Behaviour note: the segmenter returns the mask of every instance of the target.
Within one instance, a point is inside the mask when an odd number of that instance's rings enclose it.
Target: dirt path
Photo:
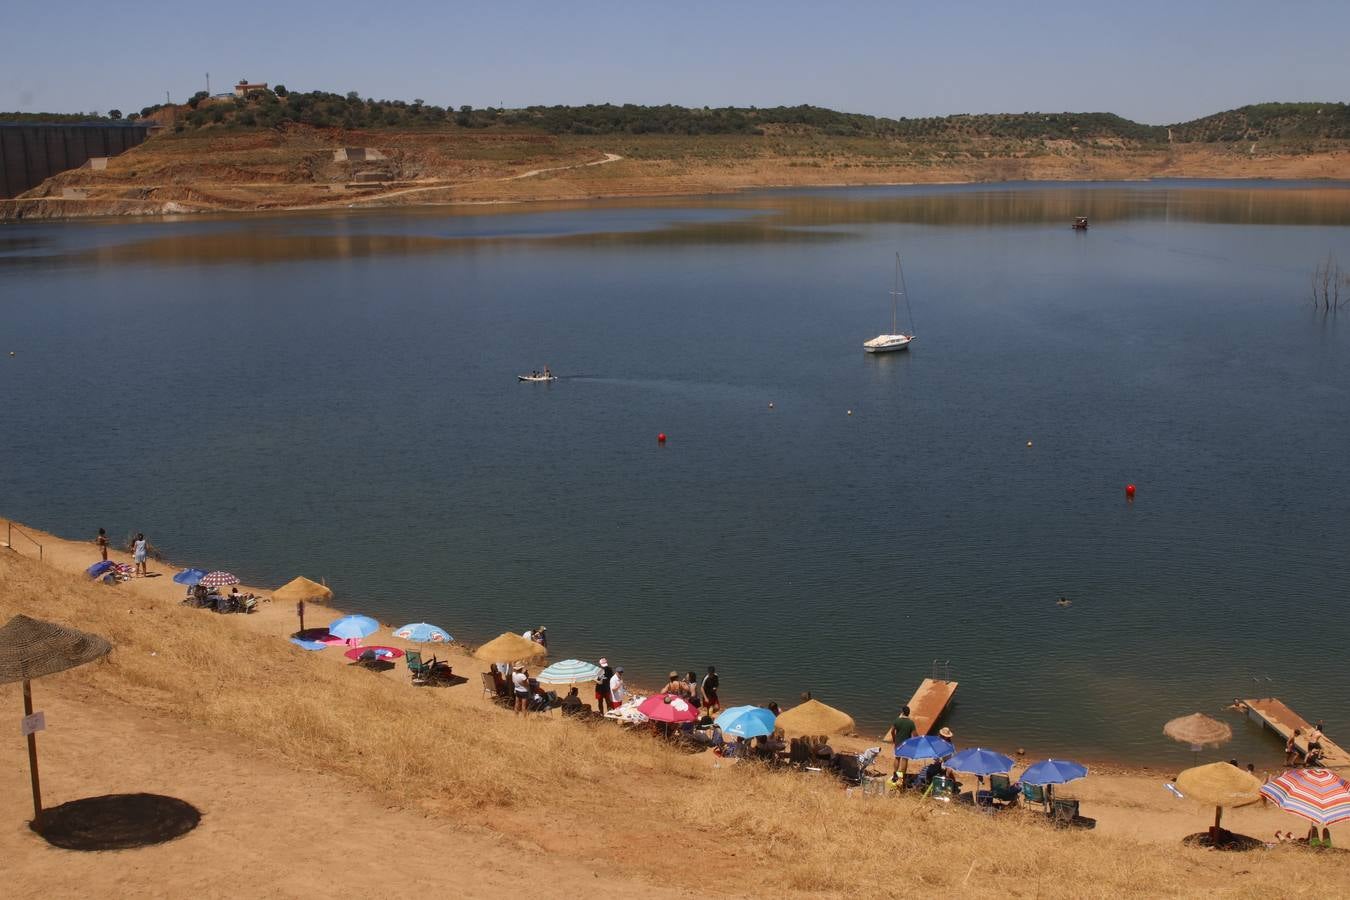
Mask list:
[[[354,205],[361,205],[373,201],[382,201],[390,198],[437,190],[441,190],[472,185],[514,181],[532,178],[548,173],[578,169],[608,164],[622,160],[623,156],[606,152],[602,159],[584,163],[535,169],[509,176],[460,182],[441,182],[436,184],[409,188],[403,188],[381,193],[363,194]],[[351,201],[336,201],[345,202],[349,205],[353,205]]]

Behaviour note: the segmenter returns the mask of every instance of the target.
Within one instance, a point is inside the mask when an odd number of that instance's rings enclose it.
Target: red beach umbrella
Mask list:
[[[649,697],[638,706],[638,711],[653,721],[668,723],[680,723],[697,721],[699,717],[698,711],[684,698],[674,694],[660,694]]]

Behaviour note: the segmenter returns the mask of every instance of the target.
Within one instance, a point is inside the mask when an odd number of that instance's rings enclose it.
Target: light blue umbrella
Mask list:
[[[1063,760],[1048,759],[1036,763],[1029,767],[1021,776],[1020,781],[1035,785],[1044,785],[1063,784],[1085,777],[1088,773],[1088,768],[1075,762]]]
[[[393,637],[417,643],[449,643],[454,639],[448,632],[437,626],[424,622],[408,624],[393,632]]]
[[[952,754],[954,750],[953,745],[940,737],[930,736],[915,736],[904,741],[895,748],[895,756],[902,758],[914,760],[925,759],[943,759]]]
[[[982,776],[1008,772],[1012,769],[1014,762],[1012,758],[1000,753],[982,748],[972,748],[956,753],[946,761],[946,767],[952,771],[968,773]]]
[[[776,715],[769,709],[753,706],[740,706],[725,710],[715,719],[715,724],[726,735],[746,739],[770,735],[775,729]]]
[[[379,630],[379,623],[374,619],[366,616],[354,615],[348,615],[333,621],[329,626],[329,632],[335,637],[346,640],[360,639],[368,636]]]
[[[595,682],[602,672],[600,667],[591,663],[574,659],[568,659],[552,664],[539,673],[537,680],[541,682],[558,685],[570,685]]]
[[[208,574],[205,570],[198,568],[187,568],[174,575],[172,579],[175,583],[188,586],[195,586]]]

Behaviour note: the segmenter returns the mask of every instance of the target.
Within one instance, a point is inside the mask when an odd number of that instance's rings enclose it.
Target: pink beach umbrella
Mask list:
[[[695,722],[699,717],[698,711],[684,698],[674,694],[662,694],[649,697],[638,706],[638,711],[654,722],[673,723]]]

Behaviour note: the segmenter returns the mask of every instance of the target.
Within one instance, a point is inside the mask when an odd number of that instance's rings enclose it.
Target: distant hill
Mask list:
[[[1172,126],[1174,140],[1193,142],[1212,142],[1295,139],[1350,139],[1350,103],[1266,103],[1246,106]]]
[[[242,97],[210,97],[201,91],[172,120],[179,131],[218,126],[273,128],[288,123],[351,129],[456,127],[477,129],[507,127],[535,129],[551,134],[761,135],[786,133],[941,141],[963,141],[982,138],[1017,140],[1121,141],[1136,145],[1163,144],[1170,140],[1184,142],[1296,141],[1350,139],[1350,105],[1342,103],[1269,103],[1252,105],[1169,126],[1146,125],[1106,112],[1033,112],[890,119],[805,105],[770,107],[700,107],[591,104],[579,106],[537,106],[509,109],[436,106],[422,101],[378,100],[328,92],[288,92],[279,85],[276,91],[259,90]],[[80,114],[0,113],[0,120],[76,121],[91,118]],[[164,107],[159,104],[141,109],[140,117],[151,116]]]

